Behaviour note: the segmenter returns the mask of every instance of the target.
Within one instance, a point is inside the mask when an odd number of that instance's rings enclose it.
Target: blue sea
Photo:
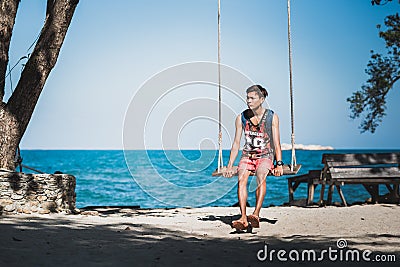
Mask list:
[[[209,150],[166,150],[126,151],[96,150],[22,150],[23,164],[29,166],[46,173],[53,173],[57,171],[74,175],[77,181],[76,190],[78,208],[89,206],[139,206],[143,208],[184,207],[219,206],[231,206],[237,203],[237,178],[212,177],[212,172],[217,168],[217,152]],[[330,153],[385,152],[385,150],[346,150],[314,151],[298,150],[296,153],[297,163],[303,165],[298,174],[303,174],[312,169],[319,169],[323,167],[321,161],[323,153]],[[267,181],[267,193],[263,206],[280,205],[288,201],[288,193],[287,176],[278,177],[268,176]],[[343,189],[346,199],[349,203],[367,200],[369,195],[361,185],[345,185]],[[256,182],[250,177],[248,202],[254,207]],[[302,184],[295,192],[295,199],[306,199],[307,191],[306,185]],[[290,163],[291,151],[283,151],[283,159],[285,163]],[[229,149],[223,152],[224,163],[228,163]],[[315,201],[319,199],[319,188],[317,188],[314,199]],[[340,201],[339,197],[335,191],[333,201]],[[22,170],[27,173],[35,173],[27,169]],[[382,188],[381,194],[387,189]]]

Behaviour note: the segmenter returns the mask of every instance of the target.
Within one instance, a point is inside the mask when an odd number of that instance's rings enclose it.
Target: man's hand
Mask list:
[[[279,176],[283,175],[283,167],[281,166],[276,166],[273,170],[273,175],[275,176]]]
[[[223,177],[230,178],[232,177],[234,173],[233,168],[232,166],[228,166],[223,173]]]

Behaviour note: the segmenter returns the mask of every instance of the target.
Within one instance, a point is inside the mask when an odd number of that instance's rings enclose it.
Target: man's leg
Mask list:
[[[256,201],[255,209],[253,213],[253,214],[259,217],[260,211],[262,207],[263,202],[266,194],[266,177],[269,171],[270,170],[265,171],[261,171],[257,170],[256,174],[257,178]]]
[[[244,169],[240,169],[238,173],[238,198],[241,214],[241,218],[238,220],[241,221],[247,228],[248,224],[246,213],[246,207],[248,194],[247,189],[247,183],[250,172],[250,171]]]
[[[259,217],[260,212],[266,193],[266,178],[269,172],[272,167],[272,161],[268,159],[260,159],[256,172],[257,181],[256,198],[256,205],[253,214]]]

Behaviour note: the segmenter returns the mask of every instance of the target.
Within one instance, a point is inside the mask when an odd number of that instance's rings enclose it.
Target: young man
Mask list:
[[[279,122],[278,116],[271,110],[263,108],[262,105],[268,95],[266,89],[259,85],[253,85],[246,90],[248,109],[238,115],[235,122],[236,129],[235,136],[230,153],[230,157],[226,171],[222,174],[226,177],[233,177],[233,164],[238,154],[242,132],[245,134],[245,142],[238,168],[238,198],[241,214],[241,219],[232,222],[232,226],[238,230],[243,230],[247,229],[250,223],[253,228],[259,228],[259,216],[260,212],[266,192],[266,177],[270,171],[276,176],[281,176],[283,173],[282,164],[283,166],[280,141]],[[255,209],[252,215],[246,216],[247,190],[247,186],[248,178],[251,172],[255,172],[257,178],[256,201]],[[274,158],[276,161],[276,166],[274,169]]]

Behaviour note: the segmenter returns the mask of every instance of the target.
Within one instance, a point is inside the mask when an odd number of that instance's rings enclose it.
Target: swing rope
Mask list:
[[[290,27],[290,0],[287,0],[288,24],[288,37],[289,59],[289,67],[290,89],[291,129],[291,152],[292,152],[290,165],[284,165],[284,174],[287,175],[297,174],[302,165],[297,165],[296,161],[295,150],[294,143],[295,145],[294,122],[294,107],[293,86],[292,63],[291,34]],[[216,171],[211,175],[218,176],[222,175],[223,166],[222,149],[222,119],[221,115],[222,111],[221,106],[221,71],[220,67],[221,61],[221,44],[220,21],[221,14],[220,9],[220,0],[218,0],[218,88],[219,92],[218,99],[218,105],[219,110],[218,117],[219,128],[218,141],[218,167]],[[236,170],[236,176],[237,174],[237,168]]]
[[[222,167],[223,167],[222,148],[222,120],[221,116],[222,110],[221,104],[222,100],[221,91],[221,70],[220,72],[221,56],[220,52],[221,48],[221,43],[220,22],[220,0],[218,0],[218,89],[219,91],[218,100],[219,107],[218,105],[219,111],[218,116],[219,126],[218,145],[219,149],[218,162],[218,172],[220,172]]]
[[[292,64],[292,58],[291,39],[291,35],[290,14],[290,0],[287,0],[287,4],[288,24],[288,38],[289,60],[289,69],[290,91],[290,100],[291,122],[291,153],[292,151],[291,158],[291,171],[293,171],[293,167],[298,164],[296,164],[296,159],[294,146],[295,142],[294,123],[294,106],[293,89],[293,85]]]

